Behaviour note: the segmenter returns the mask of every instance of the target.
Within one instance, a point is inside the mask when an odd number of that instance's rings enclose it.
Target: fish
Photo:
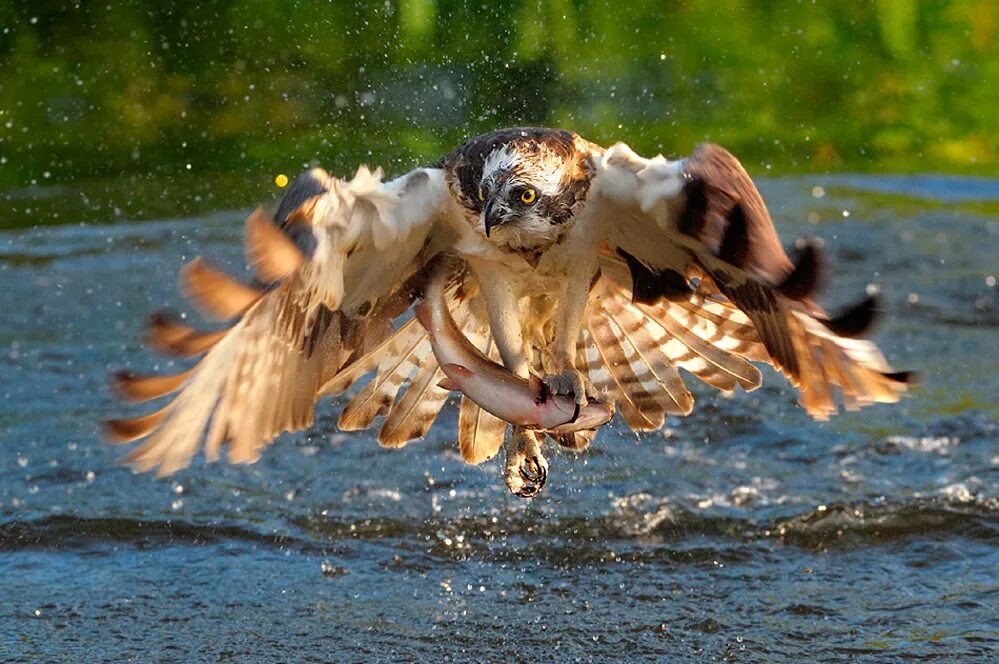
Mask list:
[[[425,284],[423,300],[415,306],[415,316],[427,332],[433,352],[445,377],[438,385],[445,389],[459,391],[485,411],[508,423],[530,429],[562,434],[597,428],[611,419],[614,414],[613,404],[593,400],[583,407],[576,403],[572,397],[552,394],[537,376],[520,377],[485,355],[470,342],[456,325],[446,301],[446,290],[449,272],[445,269],[436,269]]]

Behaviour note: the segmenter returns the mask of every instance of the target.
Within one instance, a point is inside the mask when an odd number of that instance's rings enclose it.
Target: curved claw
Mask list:
[[[524,482],[523,486],[519,490],[515,492],[519,497],[528,498],[532,498],[541,492],[546,484],[548,476],[548,472],[547,463],[541,463],[542,459],[532,457],[525,460],[519,469],[520,475]]]
[[[559,374],[550,374],[543,377],[542,382],[551,394],[572,396],[576,404],[582,408],[586,406],[590,400],[601,401],[603,396],[582,372],[575,369],[569,368]]]
[[[523,498],[532,498],[539,494],[547,483],[548,473],[548,463],[541,452],[537,437],[531,432],[521,429],[515,429],[506,445],[507,457],[504,476],[505,482],[511,493]]]

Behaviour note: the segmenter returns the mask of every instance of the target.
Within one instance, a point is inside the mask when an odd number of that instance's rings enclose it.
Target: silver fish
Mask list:
[[[611,403],[591,402],[581,408],[571,397],[551,394],[538,377],[531,375],[529,380],[518,376],[486,356],[472,345],[456,325],[444,298],[448,271],[438,269],[431,277],[426,285],[423,299],[415,308],[417,318],[427,331],[435,357],[446,377],[439,385],[444,388],[459,391],[484,410],[509,423],[531,429],[565,433],[595,428],[609,421],[615,412]]]

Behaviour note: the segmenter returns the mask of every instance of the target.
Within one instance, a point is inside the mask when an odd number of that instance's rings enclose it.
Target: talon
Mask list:
[[[544,487],[547,481],[548,475],[548,470],[547,465],[543,466],[539,464],[538,473],[538,477],[539,491]]]
[[[528,431],[515,429],[513,434],[506,444],[507,458],[505,470],[505,482],[511,493],[524,498],[531,498],[537,495],[545,486],[548,475],[547,462],[541,452],[538,440],[534,434]]]
[[[548,375],[542,378],[542,382],[552,394],[568,396],[573,396],[575,402],[581,409],[588,404],[589,399],[598,400],[600,394],[583,373],[575,369],[570,368],[559,374]]]
[[[536,496],[539,491],[535,485],[528,485],[523,489],[517,492],[518,497],[527,498],[532,498]]]

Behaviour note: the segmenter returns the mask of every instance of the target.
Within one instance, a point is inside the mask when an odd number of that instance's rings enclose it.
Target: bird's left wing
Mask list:
[[[250,463],[278,433],[311,426],[315,401],[336,381],[342,389],[384,360],[393,343],[403,343],[415,324],[392,330],[392,321],[409,307],[432,258],[454,241],[448,214],[455,213],[441,169],[420,168],[385,184],[379,172],[362,167],[350,181],[334,178],[316,168],[295,180],[277,210],[279,225],[260,209],[246,223],[246,253],[259,281],[243,285],[196,258],[181,271],[181,289],[209,319],[232,321],[227,329],[201,333],[168,316],[152,317],[147,338],[155,349],[175,356],[205,355],[195,366],[175,376],[116,375],[114,385],[125,400],[146,401],[179,392],[171,402],[146,416],[106,422],[109,439],[121,443],[147,438],[124,459],[137,470],[157,469],[164,476],[186,466],[204,443],[207,459],[217,459],[224,444],[229,446],[229,461]],[[435,364],[420,385],[421,394],[434,387],[429,383]],[[364,366],[346,379],[340,377],[360,361]],[[409,354],[396,352],[397,364],[412,360]],[[404,423],[414,418],[396,417]]]
[[[591,149],[595,172],[587,205],[582,214],[591,215],[605,254],[602,265],[608,304],[587,317],[613,316],[616,309],[629,315],[633,323],[615,323],[630,355],[640,359],[639,339],[645,338],[648,350],[680,341],[696,359],[696,366],[711,366],[750,390],[759,382],[740,365],[739,358],[768,361],[800,388],[802,405],[814,418],[825,419],[838,410],[833,394],[837,388],[849,410],[873,403],[897,401],[912,377],[906,372],[893,372],[874,343],[861,337],[873,319],[876,303],[870,297],[840,316],[830,317],[811,299],[819,278],[820,258],[815,243],[805,243],[795,264],[785,254],[763,200],[742,165],[721,146],[703,144],[687,159],[669,162],[661,156],[646,160],[621,143],[605,151]],[[590,333],[599,342],[599,327]],[[599,367],[599,357],[586,364]],[[635,333],[622,334],[631,325]]]

